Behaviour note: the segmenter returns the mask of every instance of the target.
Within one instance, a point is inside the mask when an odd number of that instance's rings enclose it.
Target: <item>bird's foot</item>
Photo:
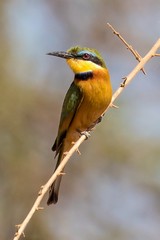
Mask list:
[[[80,132],[80,134],[85,136],[86,137],[86,141],[90,136],[90,131],[84,131]]]

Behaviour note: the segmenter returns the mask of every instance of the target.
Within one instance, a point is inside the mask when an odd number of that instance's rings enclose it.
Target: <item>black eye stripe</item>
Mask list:
[[[101,66],[102,66],[102,62],[99,58],[95,56],[91,56],[90,61],[91,61]]]
[[[84,53],[84,54],[80,56],[81,55],[77,56],[79,55],[75,56],[75,58],[80,59],[82,59],[86,61],[91,61],[97,64],[98,65],[102,66],[103,64],[101,60],[99,58],[88,53]]]

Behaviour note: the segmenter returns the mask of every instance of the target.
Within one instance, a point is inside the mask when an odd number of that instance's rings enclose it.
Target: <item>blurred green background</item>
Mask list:
[[[21,223],[33,204],[41,185],[45,183],[52,173],[55,161],[51,147],[56,136],[63,97],[73,78],[73,74],[63,60],[45,55],[49,51],[66,50],[75,44],[98,49],[102,54],[110,71],[114,91],[120,86],[121,79],[131,71],[137,63],[132,55],[106,25],[107,21],[111,23],[143,57],[160,36],[160,1],[152,0],[140,1],[114,0],[56,0],[12,1],[0,0],[0,7],[0,70],[0,211],[0,240],[12,239],[15,231],[15,224]],[[66,169],[67,174],[63,180],[58,204],[54,206],[46,206],[47,195],[41,204],[45,209],[36,213],[25,231],[26,239],[89,240],[159,240],[160,232],[160,114],[160,67],[159,58],[154,58],[145,67],[147,75],[140,73],[118,99],[116,103],[120,109],[110,109],[100,125],[98,125],[91,138],[80,147],[82,155],[74,154]]]

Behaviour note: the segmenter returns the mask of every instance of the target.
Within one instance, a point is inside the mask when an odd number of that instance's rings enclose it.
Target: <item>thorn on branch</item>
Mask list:
[[[43,210],[45,208],[43,207],[37,207],[36,210],[38,211],[39,210]]]
[[[124,88],[127,80],[127,77],[124,77],[121,79],[125,80],[120,84],[120,87]]]
[[[39,195],[43,194],[42,193],[42,189],[43,191],[44,186],[42,186],[41,185],[40,190],[38,194]]]
[[[22,224],[18,224],[14,226],[17,228],[17,229],[15,233],[15,237],[19,235],[19,232],[18,232]],[[24,232],[22,232],[22,235],[25,239],[25,236]]]
[[[79,149],[77,147],[76,151],[80,156],[81,154],[81,153]]]
[[[20,228],[22,224],[18,224],[14,226],[17,228],[17,232],[15,233],[18,233],[18,231]]]
[[[111,104],[111,107],[114,108],[118,109],[119,107],[117,105]]]
[[[116,36],[124,43],[127,49],[131,51],[131,53],[135,56],[136,60],[138,60],[140,62],[142,58],[141,55],[136,51],[138,50],[134,50],[132,46],[126,42],[126,40],[121,36],[119,32],[118,32],[113,28],[111,24],[107,23],[107,24],[111,29]],[[146,75],[144,68],[142,68],[141,71]]]
[[[80,156],[81,154],[78,148],[77,147],[76,151]],[[73,145],[75,145],[75,142],[70,143]]]
[[[63,176],[67,174],[65,172],[61,172],[57,175],[62,175]]]
[[[81,154],[81,153],[79,149],[77,147],[76,151],[80,156]],[[73,145],[75,145],[75,142],[70,143]]]
[[[123,81],[120,85],[120,87],[124,88],[125,87],[125,83]]]
[[[19,229],[21,226],[21,224],[17,224],[17,225],[14,226]]]
[[[154,57],[155,56],[160,57],[160,54],[158,53],[157,53],[152,56]]]
[[[139,51],[135,50],[136,58],[136,60],[140,62],[142,58],[138,52]],[[143,67],[141,70],[142,71],[145,76],[146,74],[146,73]]]

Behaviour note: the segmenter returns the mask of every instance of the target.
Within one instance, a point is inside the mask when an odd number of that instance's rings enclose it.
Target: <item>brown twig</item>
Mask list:
[[[35,202],[30,211],[22,223],[19,225],[18,226],[17,232],[16,232],[13,240],[18,240],[22,234],[24,237],[24,231],[27,225],[31,219],[33,215],[37,210],[42,209],[43,208],[39,207],[40,204],[45,194],[48,190],[51,185],[55,180],[62,170],[72,155],[78,148],[87,137],[84,135],[83,134],[80,138],[73,146],[64,158],[57,169],[45,185],[41,187],[40,191],[39,191],[37,199],[36,198]],[[121,93],[124,89],[124,85],[126,87],[131,81],[135,76],[144,66],[153,56],[157,56],[157,54],[156,52],[159,47],[160,49],[160,39],[157,40],[157,41],[148,53],[142,58],[141,59],[138,65],[133,69],[131,73],[126,76],[124,81],[114,94],[113,93],[111,104],[110,102],[110,107],[115,106],[113,103],[115,100]],[[105,112],[109,109],[107,107],[107,109]]]
[[[142,58],[141,59],[141,60],[137,66],[131,71],[131,73],[126,76],[123,82],[118,89],[114,94],[112,97],[112,99],[111,103],[112,105],[115,100],[120,94],[124,89],[124,87],[126,87],[136,75],[144,66],[153,56],[157,55],[156,52],[160,47],[160,37],[157,41],[146,55]]]
[[[156,56],[160,57],[160,54],[156,53],[156,55],[155,53],[153,57]]]
[[[135,56],[136,60],[140,62],[142,57],[140,55],[137,51],[138,50],[134,50],[132,46],[126,42],[126,40],[121,36],[119,32],[118,32],[113,28],[111,24],[107,23],[107,24],[111,29],[116,36],[124,43],[128,50],[129,49],[131,51],[134,56]],[[144,69],[143,67],[142,69],[140,69],[145,75],[146,73]]]
[[[22,234],[24,237],[24,231],[27,225],[31,219],[34,213],[38,210],[40,210],[44,208],[40,207],[39,206],[45,194],[48,190],[51,185],[55,180],[57,177],[61,172],[64,167],[72,155],[78,148],[81,144],[86,138],[85,134],[84,136],[83,134],[80,139],[76,142],[63,160],[59,166],[53,174],[45,185],[41,187],[37,198],[34,203],[31,209],[26,217],[22,223],[18,225],[16,225],[17,227],[18,228],[16,234],[15,232],[14,240],[18,240]]]

